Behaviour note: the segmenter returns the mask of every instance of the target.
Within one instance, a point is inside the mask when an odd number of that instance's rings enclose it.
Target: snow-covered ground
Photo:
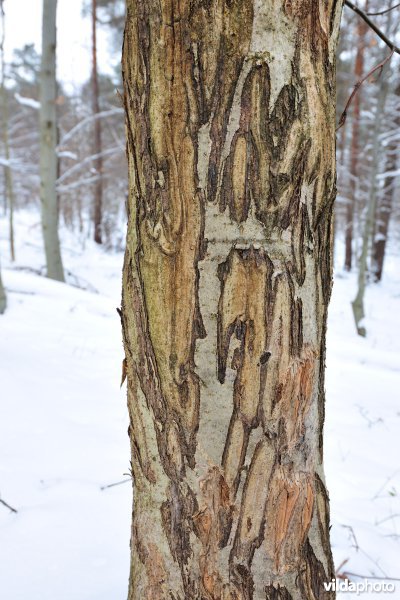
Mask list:
[[[10,267],[4,219],[0,220],[0,242],[3,278],[8,292],[8,311],[0,320],[0,497],[19,511],[15,514],[0,504],[0,600],[126,600],[129,563],[129,538],[131,507],[130,482],[101,490],[103,486],[127,479],[129,464],[128,422],[124,390],[119,389],[123,353],[118,315],[122,262],[122,253],[108,253],[88,242],[84,250],[73,235],[63,231],[63,253],[70,286],[50,281],[38,274],[44,266],[38,217],[23,212],[17,213],[17,263]],[[370,577],[400,577],[400,272],[392,261],[382,284],[367,289],[367,339],[356,336],[349,302],[355,296],[355,276],[336,274],[329,321],[327,371],[327,405],[325,435],[326,476],[331,499],[332,539],[336,567],[347,561],[339,570]],[[387,597],[400,599],[400,580],[397,591]],[[377,598],[377,594],[362,594],[362,598]]]

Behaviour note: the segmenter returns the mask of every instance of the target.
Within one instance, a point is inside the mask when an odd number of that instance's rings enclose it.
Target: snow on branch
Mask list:
[[[18,103],[24,106],[27,106],[35,110],[39,110],[40,108],[40,102],[37,101],[31,98],[21,96],[20,94],[16,93],[15,92],[14,96]]]
[[[89,116],[85,118],[81,121],[61,138],[59,145],[59,147],[63,145],[69,141],[78,131],[95,120],[108,117],[109,116],[120,114],[122,115],[125,111],[121,108],[113,108],[113,109],[102,111],[94,115]]]

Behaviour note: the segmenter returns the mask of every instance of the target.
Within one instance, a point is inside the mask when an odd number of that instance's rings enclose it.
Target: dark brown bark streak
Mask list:
[[[293,25],[296,41],[288,79],[272,102],[271,66],[267,56],[250,55],[254,4],[249,0],[212,1],[152,0],[128,2],[123,59],[130,185],[129,222],[125,263],[122,320],[127,363],[132,468],[135,482],[130,600],[168,598],[201,600],[290,599],[319,600],[331,597],[322,586],[334,576],[329,541],[328,497],[318,472],[322,459],[326,311],[331,287],[331,219],[335,190],[334,147],[334,61],[328,62],[329,33],[338,3],[328,3],[322,15],[320,2],[286,2],[282,15]],[[203,417],[201,399],[207,404],[208,388],[202,389],[195,360],[197,342],[212,334],[204,325],[205,309],[199,303],[200,264],[206,264],[220,241],[205,238],[209,208],[217,204],[220,215],[228,211],[232,225],[263,229],[264,243],[234,240],[218,266],[219,302],[216,306],[217,331],[216,370],[212,391],[223,395],[228,388],[227,369],[234,378],[231,414],[226,415],[225,446],[218,465],[211,462],[199,478],[197,433]],[[204,187],[199,173],[200,129],[209,124],[210,145]],[[153,526],[159,532],[158,549],[146,527]],[[239,110],[238,127],[230,133],[233,110]],[[241,90],[238,83],[247,71]]]

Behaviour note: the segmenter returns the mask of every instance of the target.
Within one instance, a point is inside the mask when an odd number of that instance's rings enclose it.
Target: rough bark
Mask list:
[[[357,202],[358,182],[358,168],[360,147],[360,125],[361,103],[361,94],[359,93],[354,96],[353,109],[350,160],[350,192],[346,207],[345,249],[345,270],[350,271],[352,267],[353,257],[353,232],[355,207]],[[364,61],[365,39],[368,29],[368,25],[360,18],[357,27],[357,48],[354,71],[355,82],[361,81],[364,70]],[[364,8],[367,13],[368,10],[368,0],[366,0]]]
[[[252,599],[321,600],[334,597],[322,585],[334,576],[329,540],[329,511],[322,464],[322,444],[326,315],[331,286],[332,209],[335,196],[335,53],[341,10],[341,1],[227,0],[128,0],[123,61],[130,190],[129,216],[121,314],[125,346],[134,493],[129,600],[243,600]]]
[[[382,277],[390,221],[395,191],[395,181],[393,177],[387,177],[384,181],[382,193],[377,212],[375,226],[375,232],[372,257],[372,272],[375,282],[381,281]],[[398,162],[398,141],[388,143],[385,167],[385,172],[391,172],[396,171]],[[400,129],[400,106],[397,106],[397,115],[394,120],[395,128]],[[395,89],[396,98],[400,99],[400,82]]]
[[[42,43],[42,53],[40,87],[40,188],[42,224],[46,261],[47,277],[64,282],[64,274],[61,256],[58,228],[59,213],[58,200],[56,186],[58,168],[57,145],[57,131],[56,108],[57,89],[56,80],[56,20],[57,0],[43,0]]]
[[[95,118],[93,122],[94,132],[93,143],[94,165],[97,177],[94,187],[94,239],[96,243],[101,244],[102,242],[103,185],[102,178],[103,165],[102,152],[102,142],[101,119]],[[99,99],[99,90],[97,60],[97,0],[92,0],[92,110],[94,117],[100,112]]]
[[[2,127],[4,156],[7,164],[4,168],[6,199],[6,206],[8,207],[9,223],[9,235],[10,255],[11,261],[15,260],[14,210],[15,204],[15,198],[12,172],[10,164],[11,156],[8,129],[8,103],[7,94],[5,86],[5,62],[4,58],[5,38],[5,24],[4,1],[0,0],[0,10],[2,25],[2,36],[0,42],[1,68],[1,78],[0,89],[1,99],[2,121]]]

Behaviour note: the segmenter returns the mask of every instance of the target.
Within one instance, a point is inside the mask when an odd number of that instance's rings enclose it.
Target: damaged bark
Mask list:
[[[125,346],[134,493],[129,600],[243,600],[252,599],[323,600],[334,596],[322,586],[334,576],[329,540],[329,511],[322,466],[322,432],[324,416],[324,372],[326,316],[331,287],[332,212],[335,195],[335,54],[342,3],[334,0],[301,2],[246,0],[128,0],[123,65],[130,187],[128,228],[121,315]]]

